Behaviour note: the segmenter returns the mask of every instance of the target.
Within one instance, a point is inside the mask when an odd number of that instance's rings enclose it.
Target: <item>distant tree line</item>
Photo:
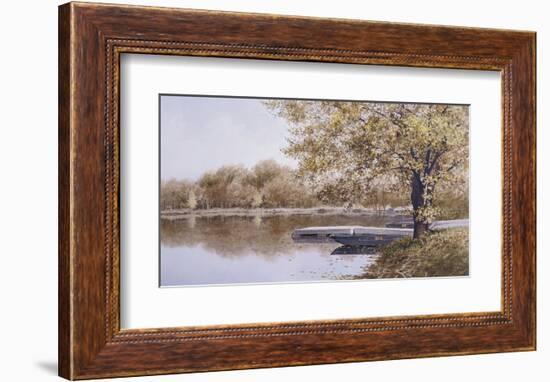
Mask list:
[[[381,182],[360,200],[352,205],[336,188],[331,191],[315,192],[312,187],[291,168],[277,163],[273,160],[264,160],[249,168],[239,165],[229,165],[221,167],[217,170],[204,173],[197,181],[181,180],[174,179],[161,182],[160,195],[161,210],[188,209],[234,208],[306,208],[326,206],[354,207],[367,207],[381,209],[408,205],[409,195],[390,189]],[[467,215],[467,198],[446,193],[443,202],[453,217]]]
[[[161,182],[161,206],[162,210],[187,208],[194,209],[227,208],[279,208],[283,207],[292,208],[303,208],[312,207],[319,204],[319,200],[297,179],[295,174],[290,167],[281,165],[272,160],[266,160],[260,162],[253,167],[249,169],[241,165],[228,165],[204,174],[195,182],[184,180],[170,180]]]

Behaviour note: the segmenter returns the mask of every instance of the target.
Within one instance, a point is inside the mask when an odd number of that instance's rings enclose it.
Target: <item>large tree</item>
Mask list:
[[[463,187],[467,184],[468,148],[468,107],[459,105],[412,104],[327,101],[274,100],[265,102],[268,108],[288,121],[291,126],[287,146],[282,151],[299,162],[299,174],[309,181],[321,197],[328,194],[333,201],[335,196],[350,203],[358,202],[371,192],[382,187],[396,189],[410,193],[414,222],[414,237],[417,238],[426,232],[435,215],[434,196],[439,186]]]

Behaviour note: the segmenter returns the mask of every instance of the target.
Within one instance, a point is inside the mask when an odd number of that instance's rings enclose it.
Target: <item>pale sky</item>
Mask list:
[[[161,95],[161,117],[160,133],[161,151],[161,179],[166,180],[170,178],[196,180],[205,172],[216,169],[224,165],[232,165],[241,164],[249,168],[261,160],[274,159],[279,163],[295,167],[295,162],[280,151],[286,144],[285,138],[288,134],[288,125],[283,119],[275,116],[263,105],[261,99],[231,98]]]

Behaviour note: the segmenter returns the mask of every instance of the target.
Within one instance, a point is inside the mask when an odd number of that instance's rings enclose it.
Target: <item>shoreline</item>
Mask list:
[[[312,208],[252,208],[248,209],[244,208],[216,208],[201,210],[184,209],[174,210],[165,210],[160,212],[160,218],[167,220],[174,220],[201,217],[240,217],[273,216],[309,215],[324,216],[338,215],[357,216],[405,216],[410,214],[410,208],[406,207],[401,207],[379,210],[372,208],[354,208],[348,209],[341,207],[316,207]]]

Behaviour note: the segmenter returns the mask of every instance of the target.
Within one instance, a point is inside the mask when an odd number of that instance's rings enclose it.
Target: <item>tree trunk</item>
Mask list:
[[[429,227],[429,224],[424,222],[417,221],[416,217],[414,221],[414,225],[413,238],[415,239],[419,238],[428,231]]]
[[[413,208],[413,224],[414,222],[413,238],[416,239],[420,237],[429,230],[429,223],[425,222],[422,216],[419,216],[418,212],[421,208],[426,207],[426,202],[424,196],[424,186],[418,173],[414,173],[411,182],[412,189],[411,194],[411,200]]]

